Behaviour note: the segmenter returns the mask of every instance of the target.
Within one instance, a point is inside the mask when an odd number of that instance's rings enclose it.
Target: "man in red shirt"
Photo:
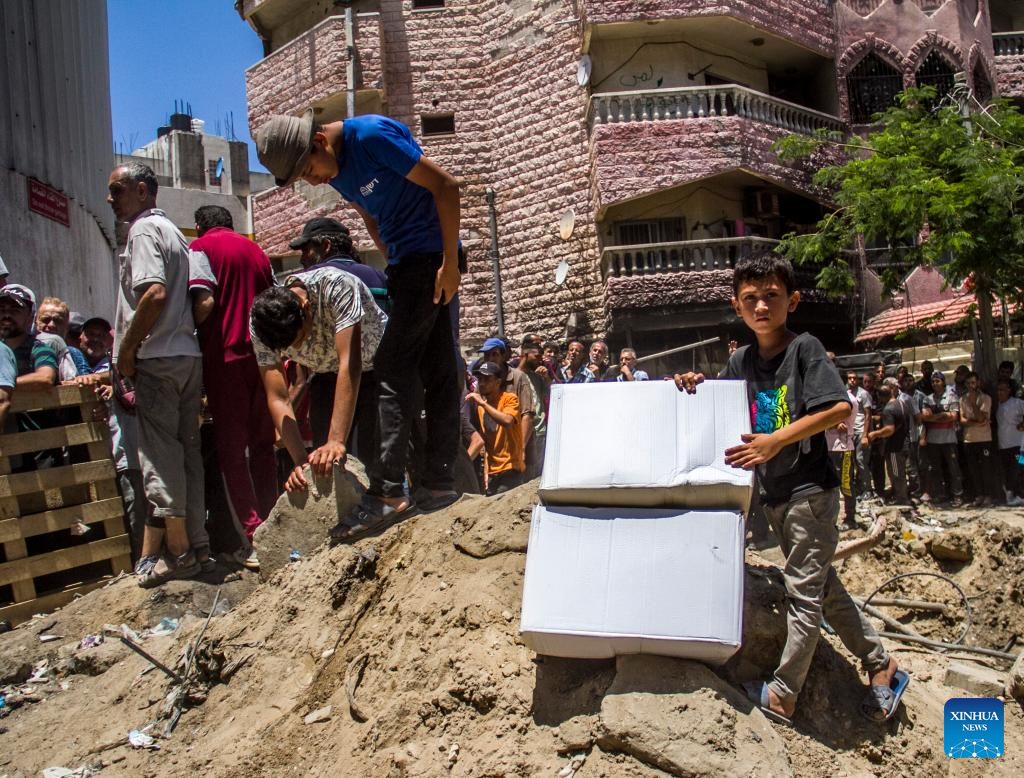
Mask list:
[[[221,206],[202,206],[194,213],[198,238],[192,242],[190,290],[197,294],[195,309],[203,360],[204,383],[214,422],[214,436],[218,460],[234,519],[249,545],[245,567],[258,570],[258,560],[251,544],[256,529],[273,507],[277,497],[274,446],[275,435],[260,374],[249,335],[249,313],[255,296],[275,283],[269,259],[256,243],[234,232],[231,214]]]

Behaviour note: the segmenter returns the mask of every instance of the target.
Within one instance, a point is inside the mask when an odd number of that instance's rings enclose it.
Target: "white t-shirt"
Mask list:
[[[200,357],[189,293],[189,250],[187,240],[161,209],[154,208],[140,214],[131,224],[125,252],[120,256],[120,281],[115,323],[115,356],[135,313],[139,301],[148,285],[159,282],[165,286],[165,303],[158,319],[139,347],[137,355],[139,359],[181,356]]]
[[[299,283],[306,289],[312,310],[313,324],[310,334],[297,348],[286,347],[278,354],[261,342],[253,330],[250,319],[250,334],[258,365],[268,367],[280,364],[282,355],[318,373],[338,372],[339,364],[335,341],[335,334],[357,324],[361,327],[361,355],[363,371],[373,370],[373,359],[387,323],[387,316],[377,305],[368,287],[354,275],[334,268],[326,267],[287,277],[285,287]]]
[[[855,450],[855,423],[859,408],[859,401],[855,394],[847,388],[847,394],[850,401],[850,412],[843,422],[846,426],[846,434],[834,429],[825,430],[826,441],[829,452],[846,452]]]
[[[998,445],[1000,449],[1015,448],[1020,448],[1024,440],[1024,433],[1016,428],[1024,419],[1024,400],[1011,396],[1006,402],[999,404],[996,413],[996,417],[998,433]]]

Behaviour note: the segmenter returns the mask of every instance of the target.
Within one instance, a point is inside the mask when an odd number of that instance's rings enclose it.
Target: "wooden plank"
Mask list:
[[[130,542],[126,533],[115,537],[0,564],[0,585],[37,577],[60,571],[67,570],[94,562],[105,561],[121,555],[130,554]]]
[[[83,594],[103,586],[110,581],[110,577],[105,577],[100,579],[79,584],[70,588],[36,598],[29,601],[6,606],[0,609],[0,619],[8,619],[15,625],[27,620],[37,613],[48,613],[71,602],[77,594]]]
[[[12,589],[13,597],[16,602],[21,602],[35,599],[36,593],[34,582],[30,579],[12,582]],[[3,544],[5,556],[8,561],[23,559],[27,557],[27,550],[25,541],[19,538]]]
[[[116,472],[112,461],[108,459],[104,461],[92,462],[47,469],[38,471],[0,476],[0,498],[18,495],[115,478]]]
[[[75,385],[60,385],[45,390],[19,391],[15,392],[11,404],[10,412],[22,412],[80,405],[95,399],[94,388]]]
[[[25,538],[65,529],[80,521],[87,524],[122,518],[124,511],[123,500],[118,496],[107,499],[48,511],[19,518],[0,520],[0,543],[6,543],[12,540]],[[123,529],[113,534],[123,534]]]
[[[6,456],[42,451],[76,445],[81,445],[104,441],[109,433],[108,424],[101,422],[82,423],[6,435],[0,436],[0,450]]]

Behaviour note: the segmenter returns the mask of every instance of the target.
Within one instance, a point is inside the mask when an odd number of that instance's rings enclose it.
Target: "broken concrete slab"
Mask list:
[[[931,540],[929,544],[929,551],[937,560],[959,562],[967,562],[973,558],[973,547],[970,537],[963,533],[955,530],[940,534]]]
[[[624,752],[652,767],[676,776],[746,776],[753,775],[792,776],[793,772],[787,757],[785,744],[760,711],[749,702],[741,692],[725,682],[704,665],[693,661],[633,654],[617,658],[615,679],[602,700],[597,742],[603,750]]]
[[[366,475],[362,464],[350,456],[343,468],[335,466],[332,478],[314,478],[308,465],[303,470],[309,485],[307,490],[282,494],[270,515],[257,529],[254,540],[260,562],[260,578],[267,581],[275,572],[289,563],[291,551],[296,550],[302,558],[309,558],[314,550],[327,541],[329,531],[342,518],[350,514],[358,505],[365,491]]]
[[[1004,691],[1006,695],[1020,703],[1024,704],[1024,651],[1019,653],[1006,678]]]
[[[983,666],[972,664],[953,662],[948,666],[944,680],[946,686],[962,690],[972,695],[980,697],[998,697],[1002,695],[1004,690],[1004,677],[1002,673]]]

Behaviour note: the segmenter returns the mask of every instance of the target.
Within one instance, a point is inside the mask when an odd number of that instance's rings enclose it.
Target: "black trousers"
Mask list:
[[[490,476],[488,482],[487,496],[492,496],[506,492],[521,485],[524,481],[524,472],[513,470],[509,470]]]
[[[379,405],[381,440],[381,464],[379,472],[370,474],[370,494],[396,496],[402,495],[407,462],[409,438],[416,388],[410,376],[418,373],[422,386],[426,433],[423,454],[422,487],[437,490],[451,490],[454,483],[454,464],[459,444],[459,400],[454,338],[447,304],[433,304],[435,275],[442,264],[442,254],[406,254],[397,265],[389,265],[387,272],[391,310],[388,324],[373,362],[379,385]]]
[[[1002,501],[1004,496],[1000,487],[1000,471],[993,441],[985,442],[965,443],[966,464],[976,498],[988,497]]]
[[[361,375],[353,419],[353,424],[346,442],[346,449],[363,463],[367,470],[368,475],[379,468],[380,454],[380,434],[378,404],[378,384],[375,371],[365,371]],[[314,449],[325,444],[328,436],[333,410],[337,381],[337,373],[317,374],[313,376],[309,386],[310,398],[309,415]]]
[[[1018,461],[1020,449],[1016,446],[1004,449],[999,449],[998,454],[1000,462],[1004,490],[1019,498],[1024,493],[1024,485],[1022,479],[1021,466]]]

